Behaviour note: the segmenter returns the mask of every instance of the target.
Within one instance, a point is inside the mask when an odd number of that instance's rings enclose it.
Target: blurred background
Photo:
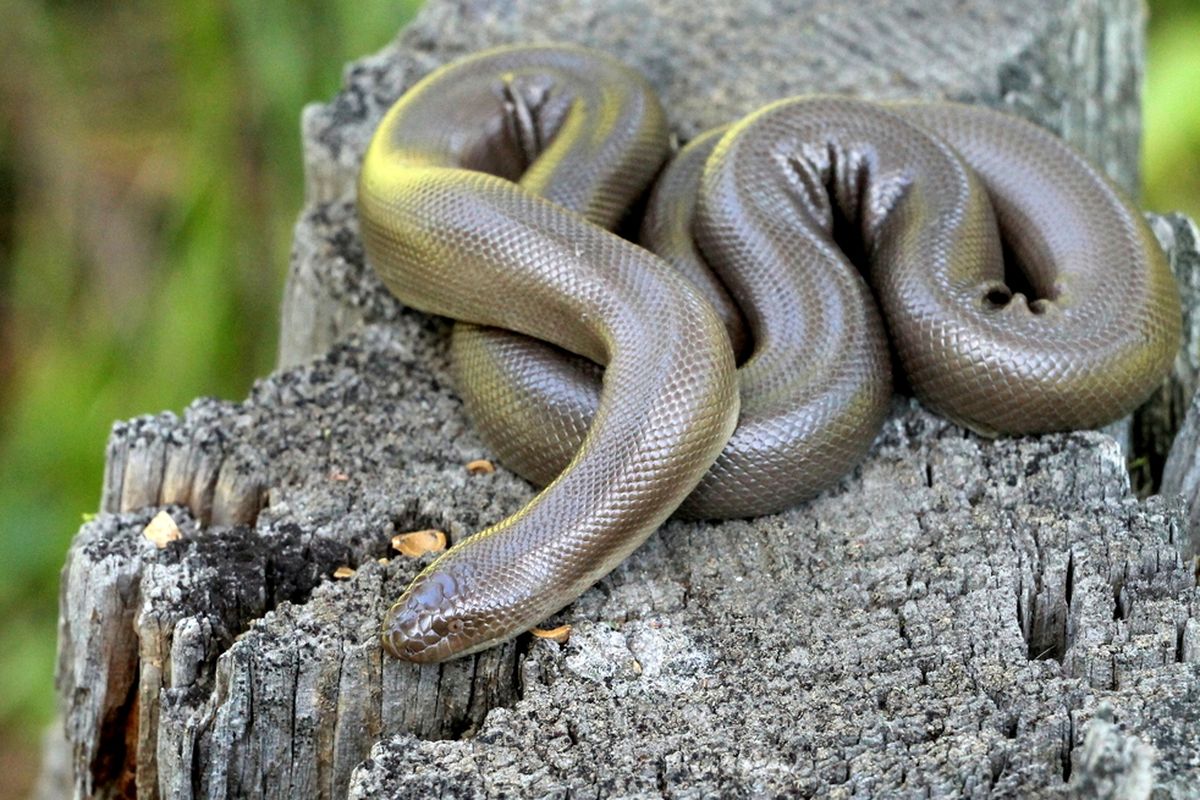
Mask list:
[[[0,52],[0,771],[0,797],[20,797],[35,774],[40,736],[52,716],[57,574],[68,544],[83,516],[97,508],[106,437],[112,421],[163,409],[180,410],[199,394],[238,399],[273,363],[279,301],[302,184],[298,115],[304,103],[327,98],[337,89],[343,63],[385,45],[420,0],[259,0],[253,2],[6,0]],[[1200,3],[1195,0],[1152,0],[1149,61],[1145,91],[1144,204],[1153,211],[1183,210],[1200,219]]]

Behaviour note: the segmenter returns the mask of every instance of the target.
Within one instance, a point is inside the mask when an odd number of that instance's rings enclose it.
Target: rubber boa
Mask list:
[[[571,601],[631,552],[672,513],[705,518],[752,516],[787,508],[828,487],[860,460],[879,429],[892,391],[892,368],[930,408],[985,435],[1033,433],[1099,426],[1129,413],[1159,385],[1179,347],[1180,311],[1175,281],[1143,219],[1102,174],[1050,133],[997,111],[948,103],[882,105],[854,99],[815,96],[781,100],[688,144],[659,176],[642,224],[642,249],[609,232],[653,180],[669,149],[664,113],[643,78],[605,55],[573,47],[543,46],[490,50],[439,69],[410,89],[383,119],[364,159],[358,207],[369,262],[406,305],[459,320],[452,346],[461,392],[480,433],[502,462],[545,489],[515,515],[457,544],[420,574],[386,615],[382,642],[393,656],[431,662],[475,652],[527,629]]]

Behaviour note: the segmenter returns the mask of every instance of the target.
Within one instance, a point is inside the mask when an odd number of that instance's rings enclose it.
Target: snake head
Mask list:
[[[491,609],[474,607],[467,598],[471,595],[468,576],[456,566],[442,566],[436,562],[415,579],[386,614],[382,628],[383,647],[393,656],[401,660],[422,663],[438,662],[466,655],[488,647],[507,637],[499,632]]]

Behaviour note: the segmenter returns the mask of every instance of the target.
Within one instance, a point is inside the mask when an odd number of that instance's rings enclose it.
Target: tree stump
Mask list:
[[[1129,189],[1136,188],[1144,18],[1139,0],[893,0],[841,4],[802,0],[755,0],[706,6],[680,0],[432,0],[392,46],[349,67],[341,94],[304,112],[308,202],[300,220],[285,300],[279,371],[259,382],[243,403],[198,400],[180,416],[167,413],[114,426],[100,514],[78,532],[62,575],[58,681],[65,731],[64,779],[77,796],[252,797],[867,795],[1022,796],[1072,792],[1109,797],[1188,796],[1200,780],[1200,609],[1188,508],[1180,497],[1134,497],[1122,447],[1102,432],[984,441],[901,399],[865,462],[835,489],[785,514],[723,524],[670,522],[619,569],[553,620],[573,625],[566,645],[528,637],[447,665],[413,666],[381,657],[377,628],[385,609],[427,560],[399,556],[389,545],[394,533],[436,527],[456,540],[517,510],[533,490],[506,470],[472,475],[466,462],[488,455],[466,421],[447,372],[446,323],[401,307],[364,265],[352,200],[357,166],[372,130],[391,101],[429,69],[473,50],[508,42],[573,41],[605,49],[643,71],[660,92],[681,139],[786,95],[822,90],[879,98],[947,97],[1007,108],[1062,133]],[[1161,401],[1133,429],[1148,458],[1161,458],[1195,385],[1195,335]],[[1187,220],[1163,217],[1154,223],[1176,264],[1195,264],[1197,243]],[[143,531],[161,509],[171,514],[179,538],[152,542]]]

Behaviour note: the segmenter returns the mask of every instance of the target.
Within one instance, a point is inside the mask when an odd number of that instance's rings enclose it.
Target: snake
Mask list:
[[[483,650],[538,625],[611,571],[671,516],[722,519],[777,513],[827,490],[864,458],[886,417],[896,382],[935,412],[984,436],[1020,435],[1098,427],[1130,413],[1162,384],[1180,344],[1181,314],[1177,285],[1151,231],[1128,199],[1094,166],[1051,133],[1008,113],[951,102],[880,103],[822,94],[785,98],[693,139],[672,156],[667,114],[644,76],[609,55],[572,45],[514,45],[472,54],[428,73],[387,110],[363,156],[356,207],[368,263],[402,304],[454,320],[451,351],[459,393],[482,438],[506,465],[542,489],[509,518],[461,540],[422,570],[383,616],[383,649],[403,661],[438,662]]]

